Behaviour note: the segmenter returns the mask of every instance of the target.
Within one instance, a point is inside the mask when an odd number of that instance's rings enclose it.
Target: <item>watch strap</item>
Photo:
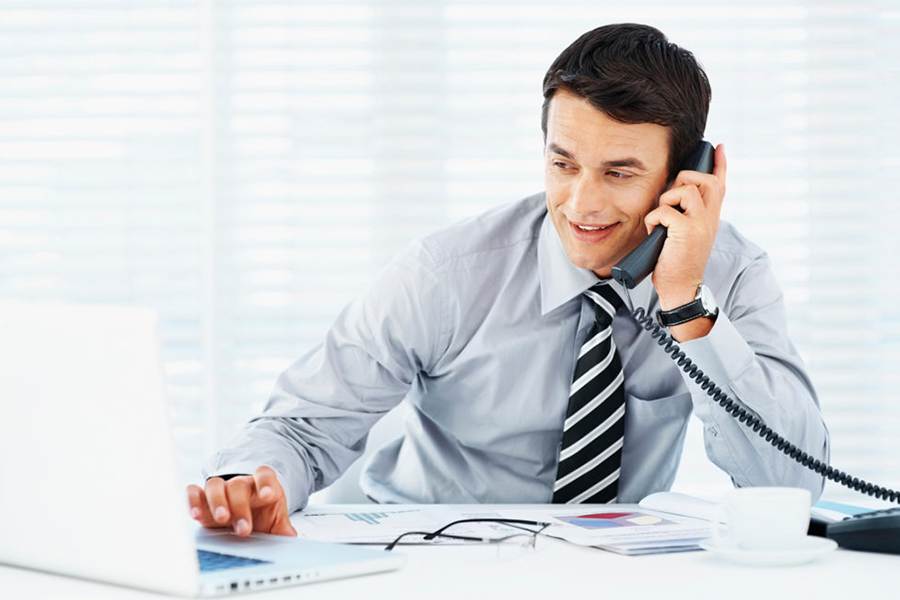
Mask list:
[[[667,311],[658,310],[656,314],[658,322],[665,327],[669,327],[683,323],[704,316],[709,316],[706,311],[700,298],[698,298],[686,304]]]

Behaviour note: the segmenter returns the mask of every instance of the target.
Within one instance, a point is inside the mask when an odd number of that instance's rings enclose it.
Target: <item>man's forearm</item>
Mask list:
[[[817,405],[814,390],[797,357],[784,349],[768,348],[765,356],[756,354],[726,316],[721,312],[708,335],[682,344],[682,349],[703,372],[732,399],[738,402],[785,438],[815,458],[828,460],[828,436]],[[728,473],[738,486],[765,485],[794,485],[808,488],[815,498],[822,492],[823,479],[773,447],[749,427],[724,410],[692,379],[682,371],[682,375],[692,393],[695,413],[703,421],[707,452],[711,460]]]

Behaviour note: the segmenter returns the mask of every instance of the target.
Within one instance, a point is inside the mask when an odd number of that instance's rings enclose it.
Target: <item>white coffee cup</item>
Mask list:
[[[720,506],[720,519],[725,525],[725,531],[720,527],[714,528],[714,536],[718,544],[733,545],[746,550],[773,550],[790,548],[802,542],[807,533],[810,515],[811,495],[807,489],[784,487],[749,487],[731,490],[724,498]]]

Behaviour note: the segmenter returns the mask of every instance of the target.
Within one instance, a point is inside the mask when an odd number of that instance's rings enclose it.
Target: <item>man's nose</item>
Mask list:
[[[599,212],[603,210],[607,203],[604,198],[604,191],[600,182],[589,176],[584,176],[579,179],[569,200],[570,208],[572,212],[583,217],[588,216],[592,213]]]

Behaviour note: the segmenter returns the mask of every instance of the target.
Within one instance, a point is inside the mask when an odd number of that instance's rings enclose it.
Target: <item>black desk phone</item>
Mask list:
[[[864,481],[834,468],[804,452],[767,426],[764,422],[730,398],[691,361],[674,340],[639,306],[633,312],[633,316],[640,326],[650,334],[670,357],[692,379],[726,412],[785,454],[825,478],[870,496],[900,503],[900,492]],[[809,533],[833,539],[842,547],[850,549],[900,554],[900,507],[859,514],[843,521],[828,523],[812,520]],[[658,225],[642,243],[612,268],[612,277],[628,288],[633,288],[652,272],[665,243],[667,232],[664,226]],[[712,173],[714,164],[714,147],[704,139],[699,144],[681,169]]]

